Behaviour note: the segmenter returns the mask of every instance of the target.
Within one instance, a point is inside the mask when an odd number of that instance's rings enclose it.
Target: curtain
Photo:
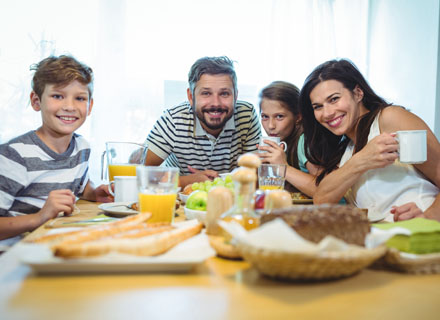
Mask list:
[[[367,71],[368,49],[368,1],[332,0],[204,0],[184,1],[172,0],[152,1],[130,0],[77,0],[74,5],[69,1],[55,1],[51,0],[29,1],[21,0],[0,5],[0,29],[2,33],[0,52],[0,142],[4,142],[15,136],[40,126],[40,116],[29,107],[30,79],[29,66],[50,54],[70,53],[93,68],[95,77],[94,107],[90,117],[79,131],[90,142],[92,149],[90,172],[95,185],[100,183],[100,157],[106,141],[124,141],[143,142],[157,119],[169,104],[185,100],[187,75],[190,67],[195,60],[203,56],[227,55],[236,62],[240,98],[258,105],[258,94],[262,87],[275,80],[289,81],[300,87],[313,68],[326,60],[338,57],[347,57],[354,61],[362,71]]]

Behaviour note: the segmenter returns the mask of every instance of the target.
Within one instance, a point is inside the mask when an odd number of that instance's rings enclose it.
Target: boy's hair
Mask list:
[[[35,71],[32,81],[32,88],[41,100],[42,95],[47,84],[52,84],[58,87],[63,87],[75,80],[83,84],[88,86],[89,96],[89,101],[92,97],[93,91],[93,72],[91,68],[72,57],[66,55],[62,55],[58,57],[54,56],[49,56],[38,63],[31,66],[30,70]]]

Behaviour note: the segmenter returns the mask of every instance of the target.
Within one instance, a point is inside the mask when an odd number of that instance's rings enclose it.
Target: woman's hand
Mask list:
[[[258,144],[258,150],[264,151],[266,152],[261,152],[257,153],[263,163],[276,164],[287,164],[286,154],[285,153],[282,147],[275,142],[269,140],[265,140],[266,146],[259,146]]]
[[[423,211],[419,208],[417,206],[414,202],[410,202],[400,206],[393,206],[390,212],[395,215],[394,216],[394,221],[398,221],[407,220],[418,217],[424,217],[424,215]]]
[[[364,148],[353,156],[353,158],[356,157],[360,168],[366,171],[371,169],[382,168],[387,166],[393,163],[398,157],[398,143],[395,138],[395,134],[383,133],[374,138],[364,146]]]

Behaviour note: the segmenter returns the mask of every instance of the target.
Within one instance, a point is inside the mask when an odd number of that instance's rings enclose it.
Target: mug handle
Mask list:
[[[283,145],[283,150],[285,153],[287,149],[287,145],[286,142],[282,141],[279,143],[280,146]]]
[[[116,184],[115,183],[115,181],[109,181],[108,188],[109,193],[110,193],[114,198],[115,194],[112,189],[112,185]]]

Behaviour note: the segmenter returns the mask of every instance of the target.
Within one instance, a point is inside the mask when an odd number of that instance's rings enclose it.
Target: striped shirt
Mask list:
[[[261,131],[257,114],[252,104],[242,101],[237,101],[233,117],[226,122],[225,126],[217,138],[207,133],[202,127],[198,118],[194,115],[190,103],[186,102],[166,110],[156,123],[147,138],[145,143],[150,150],[165,161],[164,165],[180,168],[180,175],[191,175],[188,166],[201,170],[214,170],[220,173],[227,173],[237,167],[237,159],[242,153],[257,151],[256,146],[261,135]]]
[[[76,196],[81,195],[89,179],[88,174],[88,161],[90,154],[90,149],[86,140],[81,136],[74,134],[67,150],[61,154],[56,153],[43,143],[34,130],[13,139],[7,143],[0,145],[0,216],[13,216],[38,212],[43,207],[50,191],[61,189],[71,189]]]

